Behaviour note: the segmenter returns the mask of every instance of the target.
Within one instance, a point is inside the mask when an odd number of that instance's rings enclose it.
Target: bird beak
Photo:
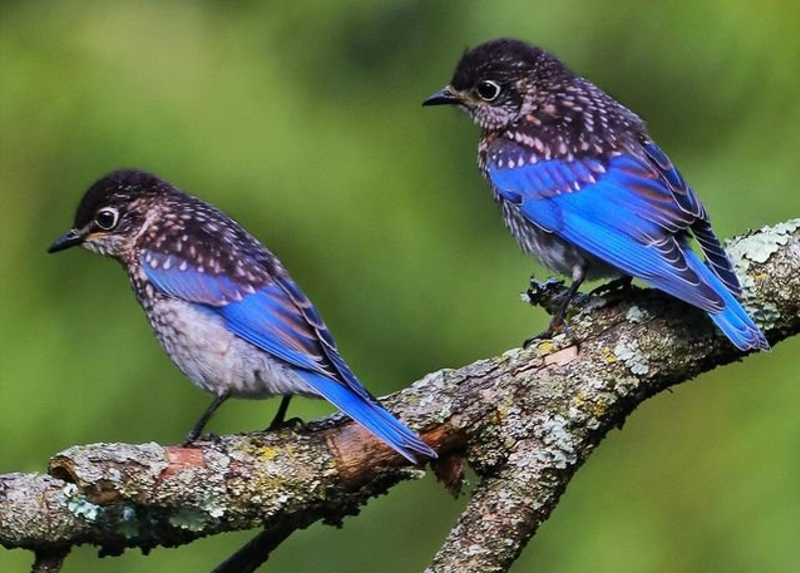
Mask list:
[[[80,230],[72,229],[54,242],[48,249],[48,253],[53,253],[64,250],[82,243],[84,239],[84,235]]]
[[[461,96],[452,90],[451,86],[447,86],[436,92],[423,101],[422,106],[446,105],[455,105],[463,103]]]

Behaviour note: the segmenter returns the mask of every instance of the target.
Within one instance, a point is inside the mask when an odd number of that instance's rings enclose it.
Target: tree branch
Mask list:
[[[441,454],[433,469],[451,490],[459,490],[464,459],[482,478],[471,500],[428,569],[429,573],[506,571],[541,523],[548,518],[573,475],[609,430],[618,426],[644,399],[698,374],[743,358],[702,313],[652,289],[636,289],[622,296],[581,296],[571,326],[581,342],[579,349],[562,336],[453,370],[433,372],[407,389],[386,398],[385,403]],[[319,520],[334,525],[400,481],[423,475],[358,425],[338,415],[299,429],[231,436],[190,448],[157,445],[98,444],[71,448],[51,458],[48,475],[12,474],[0,476],[0,541],[5,547],[35,550],[41,571],[57,571],[68,548],[85,542],[98,546],[103,554],[117,555],[127,548],[173,547],[225,531],[262,528],[258,543],[253,542],[218,571],[254,570],[286,536]],[[774,344],[800,331],[800,218],[738,238],[728,246],[744,288],[744,302]],[[545,302],[560,295],[563,287],[549,284],[535,294]]]

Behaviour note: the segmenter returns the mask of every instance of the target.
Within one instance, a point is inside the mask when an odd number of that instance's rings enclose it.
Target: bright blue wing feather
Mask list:
[[[317,310],[288,276],[273,275],[270,281],[256,287],[238,284],[227,276],[206,271],[201,273],[192,265],[176,257],[145,250],[142,256],[143,269],[154,286],[166,294],[189,301],[206,305],[223,318],[227,326],[238,336],[294,366],[327,375],[346,385],[362,397],[371,398],[369,393],[358,380],[338,353],[332,338]],[[171,264],[165,265],[168,258]]]
[[[396,450],[413,463],[418,463],[414,453],[422,454],[434,459],[438,456],[432,449],[384,408],[372,400],[366,400],[356,396],[341,385],[328,378],[312,372],[302,372],[301,377],[321,394],[326,399],[387,443],[392,445]]]
[[[166,255],[152,251],[144,251],[140,259],[141,266],[151,281],[158,289],[175,297],[194,302],[215,306],[220,306],[243,296],[243,289],[226,276],[200,272],[196,268],[185,261],[173,255]]]
[[[512,168],[500,168],[490,165],[488,169],[489,178],[501,196],[517,195],[522,197],[519,208],[524,217],[544,230],[552,232],[630,275],[640,278],[692,304],[710,312],[721,310],[723,304],[720,296],[688,267],[682,252],[684,239],[672,232],[681,222],[685,228],[691,222],[670,197],[671,191],[659,184],[659,176],[637,159],[619,155],[601,168],[597,160],[565,162],[558,160],[544,161]],[[531,185],[537,181],[553,182],[551,186]]]
[[[618,155],[605,162],[592,158],[541,161],[512,166],[489,162],[485,169],[495,190],[501,197],[514,204],[530,223],[575,245],[621,270],[706,311],[739,348],[768,347],[766,340],[735,298],[739,293],[739,283],[721,246],[711,230],[707,215],[700,201],[656,144],[646,143],[644,156]],[[690,231],[694,233],[708,261],[706,267],[689,247]]]
[[[254,294],[247,296],[241,300],[215,309],[224,319],[227,326],[238,336],[294,366],[306,369],[336,375],[330,369],[326,369],[319,342],[314,331],[307,327],[302,316],[292,306],[287,304],[285,295],[278,285],[271,284],[258,289]]]
[[[226,276],[198,270],[184,261],[173,256],[164,268],[169,256],[146,250],[142,255],[142,268],[154,287],[168,295],[199,304],[220,316],[234,334],[294,367],[296,373],[320,394],[386,442],[415,464],[414,451],[435,459],[435,452],[379,405],[350,369],[338,352],[331,336],[316,308],[287,275],[274,274],[269,281],[257,287],[238,284]]]
[[[707,259],[707,263],[731,293],[737,297],[741,296],[741,286],[730,262],[721,244],[711,229],[708,214],[699,199],[680,174],[663,151],[655,143],[647,141],[643,144],[643,148],[651,164],[665,180],[668,187],[672,190],[674,198],[683,210],[696,216],[692,226],[692,231]]]
[[[709,313],[710,317],[714,322],[736,347],[744,351],[752,349],[770,350],[770,346],[762,332],[730,291],[725,287],[720,278],[705,265],[694,252],[688,251],[686,255],[688,264],[721,295],[725,306],[721,312]]]

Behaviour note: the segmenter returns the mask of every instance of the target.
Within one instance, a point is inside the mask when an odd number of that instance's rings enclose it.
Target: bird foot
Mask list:
[[[184,441],[181,445],[184,447],[192,447],[195,443],[199,441],[206,442],[210,442],[216,445],[220,443],[222,439],[220,436],[213,432],[209,432],[208,434],[204,435],[191,431],[186,437]]]
[[[564,323],[555,325],[551,324],[549,327],[540,333],[532,337],[526,339],[523,343],[523,348],[528,349],[534,342],[545,340],[550,340],[556,335],[562,333],[566,334],[571,340],[573,344],[579,347],[581,343],[581,341],[572,329]]]
[[[270,424],[264,431],[276,432],[287,428],[291,429],[295,429],[302,428],[305,424],[301,418],[297,417],[295,417],[288,419],[274,419]]]
[[[525,349],[527,349],[537,341],[551,339],[553,335],[553,333],[549,328],[531,337],[525,339],[522,346]]]

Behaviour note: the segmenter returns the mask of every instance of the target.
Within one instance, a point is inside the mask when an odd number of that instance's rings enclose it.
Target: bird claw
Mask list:
[[[183,447],[191,447],[198,439],[200,437],[198,433],[191,431],[187,435],[181,445]]]
[[[565,333],[576,346],[580,347],[581,341],[579,337],[575,333],[572,328],[565,323],[552,324],[546,329],[540,333],[532,337],[526,339],[523,343],[523,348],[527,349],[535,342],[543,340],[549,340],[558,334]]]
[[[540,340],[544,340],[552,338],[553,333],[550,329],[546,329],[546,330],[534,336],[525,339],[522,346],[524,349],[528,349],[532,344]]]
[[[206,442],[210,442],[215,445],[217,445],[221,442],[222,438],[214,432],[210,432],[205,435],[201,435],[193,431],[191,431],[186,437],[184,441],[181,445],[184,447],[193,447],[195,443],[199,441]]]
[[[297,417],[293,417],[285,420],[281,419],[274,419],[270,424],[265,430],[271,432],[276,432],[286,428],[293,429],[297,429],[302,428],[305,424],[301,418]]]

